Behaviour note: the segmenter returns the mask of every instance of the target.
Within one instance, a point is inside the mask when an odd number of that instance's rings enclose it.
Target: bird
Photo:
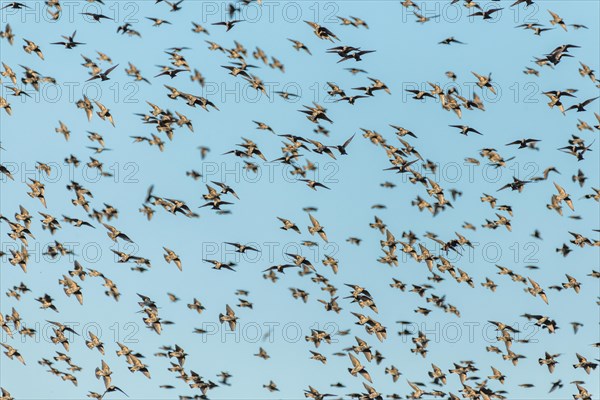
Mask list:
[[[418,18],[417,19],[416,22],[423,24],[440,16],[439,14],[431,17],[428,17],[413,11],[413,15]]]
[[[316,191],[318,187],[321,187],[325,189],[330,189],[322,183],[307,179],[298,179],[301,181],[306,183],[307,185],[307,186]]]
[[[595,98],[591,98],[584,101],[583,102],[572,105],[566,109],[565,108],[565,112],[568,111],[575,109],[577,112],[582,112],[587,110],[585,110],[585,106],[586,106],[595,100],[599,98],[600,97],[593,97]]]
[[[0,343],[6,350],[4,353],[10,360],[16,359],[24,365],[26,365],[25,361],[23,357],[20,352],[13,347],[9,345],[4,343]]]
[[[234,271],[236,270],[232,268],[236,265],[232,263],[225,263],[215,260],[209,260],[205,259],[202,261],[208,262],[214,264],[213,269],[219,270],[221,269],[225,269],[236,272]]]
[[[563,200],[571,210],[574,211],[574,208],[572,200],[570,198],[569,194],[559,185],[555,182],[554,183],[554,187],[555,185],[557,192],[558,190],[558,194],[555,198],[556,202],[560,204]]]
[[[76,35],[77,31],[74,31],[72,35],[68,36],[64,36],[63,34],[62,39],[63,37],[64,41],[51,43],[51,44],[64,46],[67,49],[72,49],[80,45],[84,45],[86,43],[77,42],[74,40]]]
[[[103,19],[113,20],[113,18],[111,18],[102,14],[93,13],[89,12],[84,12],[79,14],[87,16],[89,17],[95,21],[100,23]]]
[[[346,150],[347,147],[354,138],[355,136],[355,134],[354,134],[349,138],[341,145],[338,145],[334,147],[339,151],[340,155],[348,155],[347,151]]]
[[[123,390],[116,386],[112,385],[108,387],[107,387],[105,391],[101,396],[101,398],[104,398],[107,393],[115,392],[117,391],[121,393],[127,397],[129,397]]]
[[[308,226],[308,230],[311,235],[312,235],[316,233],[326,242],[328,242],[327,236],[325,232],[324,233],[324,228],[322,227],[317,219],[309,213],[309,218],[311,222],[312,226]]]
[[[477,86],[478,86],[483,89],[483,88],[487,88],[488,89],[494,94],[496,94],[496,91],[492,84],[491,73],[487,75],[489,76],[480,75],[472,71],[472,74],[478,79]]]
[[[532,148],[532,146],[536,146],[534,145],[542,140],[536,139],[526,138],[528,139],[520,139],[506,144],[506,146],[517,145],[519,145],[518,149],[527,148]]]
[[[244,245],[243,244],[228,242],[224,242],[227,244],[236,247],[236,252],[240,253],[244,253],[248,251],[260,252],[259,250],[253,247]]]
[[[510,7],[519,6],[517,5],[525,3],[525,8],[526,8],[531,5],[534,4],[533,0],[518,0],[513,3]]]
[[[231,331],[234,331],[236,327],[238,317],[236,317],[235,312],[228,306],[230,305],[226,305],[226,314],[219,314],[219,321],[222,323],[227,322],[229,326]]]
[[[576,356],[578,361],[577,363],[573,365],[573,368],[581,368],[589,375],[593,369],[594,371],[598,365],[597,363],[589,362],[586,357],[583,356],[577,353],[576,352]]]
[[[293,43],[293,47],[298,51],[302,50],[306,52],[307,54],[312,55],[312,54],[307,46],[303,43],[297,40],[288,38],[287,40]]]
[[[469,15],[469,17],[472,17],[481,16],[483,20],[493,19],[492,15],[497,12],[501,11],[504,8],[490,8],[492,9],[478,11],[474,13]]]
[[[6,4],[1,8],[3,9],[7,9],[9,8],[18,10],[23,9],[27,9],[31,8],[29,7],[23,3],[13,1]]]
[[[158,27],[164,24],[166,24],[171,25],[172,23],[167,20],[160,19],[160,18],[151,17],[147,17],[145,18],[153,22],[153,27]]]
[[[230,31],[234,26],[240,22],[244,22],[244,20],[230,20],[228,21],[223,21],[214,23],[211,25],[224,26],[226,27],[226,32]]]
[[[468,133],[472,132],[477,134],[482,135],[479,131],[473,128],[466,125],[450,125],[448,126],[456,128],[460,130],[462,135],[468,136]]]
[[[323,40],[328,40],[332,42],[334,42],[334,40],[338,40],[339,42],[339,38],[331,31],[327,28],[322,26],[315,22],[304,20],[304,22],[313,28],[313,33],[319,38]]]
[[[298,228],[296,224],[291,221],[290,220],[278,217],[277,218],[283,225],[281,228],[281,229],[286,230],[292,230],[299,234],[301,233],[299,228]]]
[[[169,263],[173,262],[177,267],[181,272],[182,270],[182,265],[181,261],[179,257],[176,253],[169,249],[165,247],[163,247],[164,252],[165,250],[164,258],[167,263]]]
[[[355,376],[359,374],[365,379],[369,382],[372,383],[372,379],[369,373],[355,356],[351,354],[348,354],[352,364],[352,368],[348,368],[348,372],[349,371],[351,375]]]
[[[40,59],[44,60],[44,56],[40,48],[37,44],[32,41],[28,40],[24,38],[23,40],[27,43],[26,44],[23,48],[27,54],[35,53]]]
[[[95,74],[86,81],[89,81],[99,79],[102,81],[106,81],[111,79],[107,76],[120,64],[118,64],[111,67],[104,71],[100,71],[99,73]]]
[[[514,191],[522,192],[524,188],[527,183],[531,183],[533,181],[522,181],[515,177],[513,177],[513,182],[511,182],[505,185],[498,189],[498,191],[505,190],[503,189],[509,188]]]
[[[449,45],[453,43],[462,44],[466,44],[458,40],[453,37],[449,37],[443,40],[438,43],[439,44]]]
[[[552,16],[552,20],[550,20],[551,25],[558,25],[564,29],[566,31],[567,31],[567,27],[565,23],[561,17],[557,14],[549,10],[547,10],[550,15]]]

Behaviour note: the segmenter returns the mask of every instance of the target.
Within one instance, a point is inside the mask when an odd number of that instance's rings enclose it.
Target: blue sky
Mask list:
[[[574,133],[592,144],[598,133],[576,130],[578,117],[593,126],[600,102],[589,104],[587,112],[563,114],[548,107],[543,91],[576,88],[577,102],[599,95],[597,87],[577,73],[580,61],[598,70],[599,4],[593,1],[547,2],[509,8],[510,2],[487,2],[481,6],[505,8],[489,22],[467,17],[471,10],[444,2],[422,3],[425,16],[443,15],[423,25],[396,1],[295,2],[251,4],[231,31],[210,24],[225,19],[227,3],[184,0],[178,13],[153,2],[108,2],[103,6],[71,1],[58,22],[49,22],[43,2],[27,2],[33,9],[26,12],[2,11],[1,26],[10,23],[16,36],[14,47],[0,41],[0,59],[21,76],[21,64],[57,79],[58,85],[46,84],[31,98],[9,96],[4,77],[2,96],[10,100],[14,116],[1,115],[1,164],[11,168],[16,181],[1,180],[1,213],[11,219],[21,203],[34,215],[29,250],[31,258],[26,275],[3,257],[0,272],[2,293],[22,281],[32,289],[20,301],[1,295],[2,315],[16,307],[26,324],[44,334],[37,338],[1,338],[24,354],[26,365],[0,357],[0,384],[18,399],[80,399],[89,391],[103,392],[103,385],[92,373],[104,359],[113,371],[113,382],[135,399],[168,399],[196,393],[170,372],[168,359],[153,357],[159,346],[179,344],[188,354],[185,367],[215,382],[220,371],[232,373],[231,387],[219,386],[208,397],[227,399],[274,398],[299,399],[308,385],[339,396],[363,390],[361,379],[348,375],[349,359],[332,354],[354,344],[354,336],[360,336],[386,357],[381,365],[367,364],[376,389],[383,394],[411,392],[406,380],[428,383],[432,362],[447,371],[455,361],[470,359],[477,362],[478,376],[484,379],[494,366],[507,375],[506,384],[488,383],[495,390],[506,389],[511,399],[564,399],[577,392],[571,381],[582,380],[596,399],[600,391],[598,377],[572,368],[576,352],[595,360],[599,351],[590,345],[598,341],[598,280],[586,275],[599,268],[597,247],[576,248],[566,259],[554,250],[570,240],[569,230],[598,241],[598,203],[580,198],[598,187],[598,144],[582,161],[558,151]],[[446,275],[440,284],[429,281],[426,267],[405,256],[397,268],[378,263],[382,235],[368,226],[377,214],[398,239],[410,229],[433,251],[436,247],[424,234],[432,231],[448,241],[459,231],[477,245],[451,261],[475,280],[474,290]],[[378,131],[391,143],[397,144],[391,123],[412,130],[419,138],[404,137],[426,158],[440,164],[437,176],[430,176],[448,192],[454,187],[464,194],[436,218],[410,205],[417,195],[427,196],[422,187],[391,171],[383,150],[362,137],[362,128]],[[287,173],[284,164],[257,162],[261,168],[258,176],[243,170],[243,160],[225,153],[247,138],[256,142],[269,161],[280,157],[281,138],[255,128],[253,120],[267,123],[279,134],[295,134],[337,146],[356,133],[346,155],[336,159],[306,151],[304,156],[320,166],[315,179],[332,189],[313,191]],[[141,275],[116,262],[110,249],[117,249],[98,222],[95,229],[64,226],[53,236],[41,229],[38,211],[90,220],[64,187],[73,179],[93,191],[92,208],[100,209],[105,202],[119,209],[118,219],[108,222],[125,232],[136,244],[120,249],[152,259],[152,269]],[[77,323],[76,330],[96,329],[106,348],[106,357],[87,349],[81,338],[74,338],[69,355],[83,370],[77,373],[78,388],[48,373],[35,362],[63,350],[49,342],[46,320]],[[257,46],[285,64],[285,74],[247,56],[269,88],[298,93],[297,102],[258,95],[220,66],[232,61],[222,53],[208,51],[206,39],[232,49],[236,40],[252,52]],[[275,284],[261,278],[264,268],[285,262],[288,251],[300,250],[337,289],[342,313],[327,312],[317,300],[330,298],[317,284],[291,270]],[[130,136],[148,135],[154,130],[133,114],[149,112],[146,101],[187,115],[194,123],[194,133],[180,127],[164,150],[133,142]],[[474,90],[484,100],[486,111],[464,111],[462,120],[441,108],[437,100],[413,101],[404,89],[428,89],[427,81],[448,87],[447,70],[456,72],[458,91],[469,98]],[[84,306],[65,296],[57,280],[71,268],[74,260],[100,271],[116,283],[122,295],[119,303],[104,296],[99,277],[83,280]],[[515,343],[512,350],[527,357],[516,367],[484,349],[491,344],[502,348],[487,320],[518,325],[530,343]],[[497,274],[496,263],[537,281],[543,288],[565,282],[565,272],[582,282],[582,292],[547,290],[550,306],[524,292],[525,286]],[[160,196],[185,200],[201,218],[189,219],[158,210],[150,223],[138,211],[151,184]],[[313,20],[335,32],[341,43],[375,51],[357,62],[336,63],[338,56],[324,52],[335,44],[318,39],[302,20]],[[207,181],[224,181],[239,193],[229,215],[218,215],[206,208],[199,210]],[[327,98],[326,82],[334,82],[346,90],[369,84],[367,77],[379,78],[389,86],[392,96],[381,91],[352,105]],[[175,78],[151,78],[168,62],[167,47],[183,47],[186,60],[207,78],[204,90],[184,73]],[[462,312],[460,318],[433,307],[417,295],[388,287],[394,277],[410,284],[433,284],[429,294],[443,295]],[[136,293],[148,295],[158,304],[161,318],[175,322],[159,336],[144,327]],[[328,357],[326,366],[308,358],[313,347],[303,339],[316,327],[333,331],[351,328],[351,334],[316,349]],[[479,199],[484,192],[513,207],[512,231],[482,229],[485,219],[495,219],[495,210]],[[108,54],[117,65],[108,82],[89,82],[81,54],[96,59],[96,50]],[[53,163],[53,176],[40,178],[46,185],[47,210],[27,195],[26,179],[34,176],[36,162]],[[397,336],[400,320],[409,320],[431,338],[426,359],[412,353],[410,338]],[[528,21],[549,25],[548,7],[570,23],[584,24],[590,29],[553,29],[538,36],[514,26]],[[207,112],[167,98],[163,83],[210,99],[221,109]],[[116,358],[117,340],[144,355],[153,379],[130,373],[123,358]],[[239,330],[234,335],[218,322],[218,314],[238,303],[237,289],[249,289],[253,310],[236,308]],[[85,92],[110,108],[116,127],[94,116],[92,123],[74,104]],[[297,111],[314,101],[325,106],[333,124],[325,124],[331,137],[316,136],[313,124]],[[370,291],[380,311],[374,315],[343,298],[351,293],[344,283],[358,283]],[[532,60],[567,42],[580,46],[553,69],[536,67]],[[527,185],[522,193],[496,190],[516,176],[528,180],[552,165],[561,172],[548,180]],[[563,218],[545,207],[555,190],[553,181],[566,188],[575,202],[575,213],[565,208]],[[87,163],[89,155],[101,160],[114,176],[101,178],[83,167],[71,170],[62,162],[70,153]],[[355,323],[351,311],[370,315],[388,328],[388,339],[381,343]],[[548,315],[561,327],[554,336],[527,324],[524,313]],[[49,260],[41,254],[54,239],[74,245],[76,256]],[[505,168],[491,169],[478,154],[481,148],[495,148],[505,158],[515,157]],[[326,230],[330,244],[308,234],[309,219],[302,207],[318,207],[314,214]],[[237,259],[225,242],[253,243],[262,253]],[[541,138],[540,151],[520,150],[504,144],[525,137]],[[86,131],[101,132],[110,150],[94,156]],[[202,258],[236,260],[237,272],[211,270]],[[545,351],[563,354],[553,375],[537,363]],[[497,97],[475,86],[473,72],[492,75]],[[83,45],[71,51],[50,44],[75,31]],[[369,23],[369,29],[341,26],[334,16],[358,16]],[[153,84],[133,83],[123,70],[131,61]],[[183,273],[163,260],[162,246],[175,250],[183,262]],[[40,309],[34,299],[48,292],[61,313]],[[38,43],[46,61],[22,51],[23,37]],[[116,20],[95,24],[78,13],[95,12],[93,6]],[[465,123],[484,133],[463,137],[447,125]],[[116,27],[130,21],[143,38],[116,35]],[[339,260],[340,272],[336,275],[319,263],[327,253]],[[277,216],[293,220],[303,232],[282,231]],[[310,292],[307,305],[291,297],[290,286]],[[461,386],[457,377],[449,374],[448,385],[439,389],[457,394]],[[54,131],[60,119],[72,132],[68,143]],[[305,42],[314,56],[293,49],[287,37]],[[200,315],[185,307],[195,296],[207,309]],[[396,384],[383,369],[393,364],[404,374]],[[1,223],[3,252],[17,245],[5,235],[9,226]],[[206,26],[211,36],[191,33],[191,20]],[[570,178],[581,168],[588,178],[583,189]],[[487,276],[499,284],[495,294],[480,286]],[[167,18],[172,24],[154,28],[146,17]],[[548,395],[549,383],[561,378],[566,387]],[[265,361],[253,356],[261,345],[272,357]],[[272,395],[261,386],[275,381],[281,391]],[[184,174],[193,168],[205,176],[196,182]],[[418,306],[434,309],[427,318],[413,312]],[[467,44],[438,45],[450,35]],[[204,337],[191,332],[200,327],[218,331]],[[540,70],[540,77],[522,74],[527,65]],[[302,240],[318,241],[319,248],[299,247]],[[203,161],[196,147],[201,145],[212,149]],[[585,324],[576,336],[570,327],[572,320]],[[364,68],[369,74],[350,75],[348,67]],[[482,165],[467,166],[465,157],[478,157]],[[345,241],[350,235],[363,239],[359,247]],[[478,227],[475,232],[460,228],[466,220]],[[393,190],[379,187],[384,180],[398,184]],[[541,242],[529,236],[536,228],[543,234]],[[166,292],[174,293],[182,300],[171,304]],[[268,340],[259,339],[271,326],[275,327]],[[339,381],[347,385],[342,390],[328,386]],[[372,210],[373,203],[387,205],[385,210]],[[517,386],[524,383],[536,384],[532,389]]]

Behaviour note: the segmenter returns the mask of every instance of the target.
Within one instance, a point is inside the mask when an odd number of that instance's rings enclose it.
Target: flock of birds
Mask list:
[[[65,301],[75,301],[83,306],[89,286],[101,284],[108,299],[85,306],[100,312],[104,301],[120,301],[121,294],[107,267],[89,269],[64,243],[78,229],[97,228],[103,244],[136,242],[119,222],[119,207],[96,199],[109,198],[111,193],[97,193],[92,185],[72,181],[66,186],[78,216],[57,215],[45,194],[55,189],[40,179],[26,179],[26,195],[17,210],[2,209],[0,227],[18,247],[2,254],[2,268],[20,268],[23,272],[21,283],[2,281],[4,315],[0,313],[4,353],[2,369],[26,365],[32,379],[44,371],[76,387],[81,374],[93,374],[100,382],[86,396],[98,399],[126,396],[144,382],[113,374],[107,355],[114,353],[133,375],[141,374],[150,381],[154,369],[167,368],[173,375],[172,383],[159,382],[161,390],[193,389],[194,395],[180,395],[180,399],[200,399],[234,392],[218,391],[235,384],[236,375],[224,370],[217,376],[201,376],[183,348],[168,338],[183,334],[160,312],[166,294],[138,292],[139,317],[152,334],[160,335],[169,343],[156,350],[154,357],[168,359],[166,365],[119,342],[108,342],[90,332],[82,338],[87,348],[100,354],[94,371],[83,368],[69,354],[71,343],[83,334],[66,323],[78,315],[62,316],[60,308]],[[467,359],[476,354],[457,355],[454,365],[437,365],[426,333],[397,332],[378,319],[378,307],[397,307],[398,301],[337,277],[346,267],[330,254],[319,260],[302,254],[286,253],[287,260],[261,269],[262,279],[285,282],[292,270],[330,296],[316,301],[306,288],[290,287],[291,297],[304,303],[318,301],[327,313],[352,315],[356,325],[333,333],[313,328],[305,338],[306,356],[323,365],[333,356],[347,360],[347,370],[330,370],[331,387],[317,387],[306,382],[304,396],[316,400],[339,397],[366,399],[434,398],[483,400],[515,398],[502,388],[505,382],[528,376],[526,370],[507,371],[524,358],[538,358],[538,364],[552,374],[557,366],[581,370],[580,379],[567,383],[557,377],[548,390],[583,400],[593,399],[585,376],[596,372],[600,342],[581,345],[581,354],[525,353],[527,340],[518,337],[519,330],[506,322],[491,321],[497,332],[498,346],[488,345],[485,351],[498,354],[498,364],[491,366]],[[600,202],[600,188],[588,185],[584,171],[577,164],[591,153],[600,124],[600,115],[591,111],[597,98],[579,99],[575,88],[544,91],[551,112],[557,110],[571,119],[576,113],[578,135],[572,135],[560,151],[572,156],[572,182],[586,192],[580,199],[574,196],[564,175],[551,166],[541,175],[523,181],[516,177],[498,189],[499,194],[481,194],[480,200],[492,209],[494,217],[477,224],[466,222],[452,238],[442,238],[428,231],[422,238],[411,230],[394,233],[378,215],[368,227],[381,235],[381,253],[375,261],[393,268],[400,267],[389,287],[424,300],[414,312],[424,319],[435,309],[461,317],[459,306],[453,305],[435,288],[444,281],[495,292],[498,285],[507,285],[552,305],[555,290],[598,294],[599,270],[591,270],[585,275],[566,270],[563,281],[544,288],[533,274],[527,275],[497,264],[497,278],[476,283],[465,266],[450,261],[448,255],[472,246],[477,229],[512,231],[513,206],[519,204],[518,194],[533,185],[552,189],[546,208],[561,215],[569,208],[569,218],[584,218],[573,213],[581,202]],[[365,127],[325,145],[334,122],[323,105],[315,102],[298,110],[315,126],[311,134],[284,133],[262,121],[251,121],[266,141],[282,142],[281,154],[272,161],[287,165],[297,180],[317,192],[333,189],[313,178],[319,165],[307,157],[326,160],[351,159],[357,135],[378,148],[389,163],[383,188],[394,188],[393,176],[400,173],[409,178],[402,185],[416,187],[421,193],[410,203],[419,211],[427,211],[434,216],[452,209],[463,193],[458,189],[443,187],[426,173],[436,171],[436,163],[422,156],[428,149],[417,145],[418,134],[394,124],[392,138]],[[135,115],[150,134],[133,136],[132,153],[148,151],[143,144],[164,152],[180,128],[194,132],[193,119],[202,119],[201,110],[220,112],[218,101],[178,89],[182,80],[192,81],[201,90],[205,84],[204,74],[186,61],[186,47],[172,47],[163,52],[168,57],[151,76],[145,74],[131,61],[113,59],[99,50],[96,57],[82,55],[82,81],[104,82],[122,78],[122,70],[131,81],[159,86],[163,94],[147,101],[146,111]],[[305,20],[311,41],[284,38],[310,62],[318,62],[330,69],[340,62],[352,76],[368,76],[367,83],[348,90],[328,81],[328,96],[357,107],[375,96],[393,95],[389,85],[356,66],[376,50],[343,44],[343,29],[370,29],[362,18],[338,16],[339,27]],[[0,33],[1,47],[21,45],[37,69],[2,58],[2,83],[7,97],[0,97],[2,119],[25,116],[27,103],[12,100],[58,81],[45,73],[64,61],[45,59],[43,48],[60,45],[67,52],[90,52],[75,31],[54,42],[14,30],[8,23]],[[259,48],[249,51],[235,34],[241,10],[257,0],[243,0],[229,5],[229,19],[204,25],[191,20],[192,33],[209,38],[209,29],[224,29],[233,40],[233,47],[206,40],[215,57],[224,60],[223,71],[267,96],[265,85],[257,71],[264,67],[285,73],[284,62]],[[154,186],[140,192],[139,218],[152,224],[154,213],[172,214],[172,218],[199,218],[194,208],[222,215],[229,215],[242,198],[228,182],[204,180],[202,199],[189,202],[158,193]],[[461,120],[464,112],[486,110],[483,93],[496,91],[491,73],[472,72],[480,94],[465,95],[431,82],[427,90],[407,89],[414,101],[435,102]],[[43,253],[53,258],[75,255],[74,264],[56,275],[66,298],[57,294],[54,282],[47,282],[46,292],[30,293],[26,273],[41,267],[30,261],[29,242],[47,230],[54,242]],[[38,334],[21,315],[34,305],[33,299],[46,314],[53,331],[45,359],[30,360],[20,346]],[[306,206],[307,221],[296,221],[276,215],[272,217],[289,236],[308,233],[312,239],[299,242],[304,247],[315,247],[328,242],[327,230],[316,207]],[[242,282],[248,286],[235,292],[238,304],[223,304],[216,320],[232,331],[253,312],[252,282]],[[64,112],[83,113],[89,122],[97,117],[107,123],[106,130],[117,128],[119,119],[128,117],[110,105],[84,96]],[[524,74],[539,76],[544,69],[561,69],[564,74],[578,73],[572,66],[562,65],[580,46],[567,43],[533,59],[536,66],[526,67]],[[64,161],[76,168],[86,165],[104,177],[111,176],[101,159],[111,134],[88,132],[91,154],[87,163],[71,153]],[[257,172],[268,158],[253,140],[245,138],[224,154],[242,160],[246,171]],[[194,8],[198,2],[155,0],[156,17],[147,17],[153,27],[170,26],[169,15]],[[143,256],[143,243],[138,243],[140,251],[133,253],[112,249],[118,263],[129,264],[132,273],[148,273],[162,261]],[[596,233],[567,232],[571,240],[555,250],[566,258],[574,250],[600,246]],[[588,29],[585,25],[568,23],[548,9],[550,27],[535,22],[517,26],[539,35],[553,29]],[[546,313],[514,316],[533,323],[548,335],[563,334],[549,305]],[[396,335],[411,336],[413,355],[383,354],[374,348]],[[503,169],[515,157],[505,158],[497,148],[485,148],[465,162],[476,165],[484,162]],[[419,381],[400,378],[412,369],[410,357],[432,358],[431,370]],[[124,36],[143,38],[149,23],[116,25],[113,41]],[[3,193],[21,191],[21,183],[8,166],[0,164]],[[401,264],[415,262],[431,283],[405,282]],[[463,3],[472,17],[491,18],[503,7],[484,7],[472,0]],[[178,256],[177,249],[164,246],[164,262],[183,272],[192,261]],[[230,261],[208,258],[201,261],[224,275],[245,268]],[[381,369],[397,386],[397,393],[380,393],[372,373]],[[506,143],[520,154],[539,149],[541,139],[525,138]],[[594,69],[579,61],[580,84],[600,88]],[[400,4],[423,25],[440,16],[425,16],[417,3],[407,0]],[[68,141],[73,134],[61,116],[55,127],[56,136],[42,139]],[[60,25],[63,10],[60,0],[46,0],[46,12]],[[227,242],[223,245],[241,254],[261,251],[245,243]],[[83,18],[102,24],[115,23],[107,14],[85,12]],[[486,133],[459,122],[448,127],[463,135]],[[2,2],[2,10],[27,10],[31,3]],[[194,297],[186,307],[205,317],[202,301]],[[320,42],[332,42],[319,61],[311,61]],[[4,380],[0,400],[12,400],[11,383]],[[50,175],[52,166],[41,160],[35,165],[41,176]],[[265,377],[264,394],[281,390],[275,381]],[[514,192],[513,205],[498,203],[504,191]],[[298,96],[292,92],[276,91],[282,102]],[[509,7],[532,7],[533,0],[518,0]],[[194,169],[184,174],[195,181],[204,179],[201,173]],[[344,387],[358,381],[362,390],[348,394]],[[451,36],[440,41],[440,45],[465,44]],[[268,349],[260,347],[254,355],[268,361]],[[209,157],[210,148],[200,145],[201,160]],[[585,326],[597,332],[597,314]],[[362,238],[350,236],[346,241],[360,247]],[[346,347],[340,349],[331,344],[333,335]],[[459,78],[450,70],[445,75],[451,83]],[[0,155],[21,150],[1,147]],[[168,293],[169,302],[179,302],[176,294]],[[576,334],[585,324],[572,322]],[[179,111],[168,110],[166,97]],[[536,229],[531,236],[541,241],[541,233]],[[86,0],[104,7],[102,0]],[[155,50],[146,42],[145,51]],[[371,208],[386,209],[382,203]],[[192,333],[207,334],[201,328]]]

